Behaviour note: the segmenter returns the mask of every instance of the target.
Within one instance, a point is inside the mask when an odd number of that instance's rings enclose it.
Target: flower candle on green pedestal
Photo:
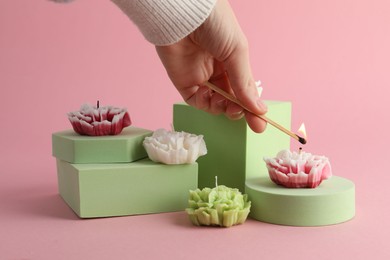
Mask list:
[[[71,124],[75,132],[81,135],[97,136],[112,135],[116,135],[121,133],[122,129],[126,127],[131,125],[131,120],[129,115],[127,109],[110,106],[99,107],[99,100],[96,107],[91,105],[87,104],[82,105],[79,111],[72,112],[68,113],[68,117]]]
[[[109,163],[132,162],[147,157],[145,149],[142,146],[142,142],[146,136],[152,135],[152,131],[131,126],[131,120],[126,108],[120,108],[112,106],[107,106],[99,107],[99,100],[96,106],[85,104],[81,106],[80,110],[68,113],[68,118],[74,130],[68,130],[57,132],[52,134],[52,154],[57,158],[72,163]]]
[[[347,221],[354,217],[355,213],[355,188],[353,182],[337,176],[333,176],[331,165],[328,158],[324,156],[315,155],[303,151],[301,147],[298,152],[292,152],[288,150],[282,150],[274,157],[265,157],[264,160],[266,162],[269,173],[269,177],[259,177],[246,180],[246,192],[251,200],[253,205],[251,213],[252,218],[262,221],[276,224],[298,226],[318,226],[335,224]],[[306,139],[306,131],[303,131],[304,135]]]
[[[52,134],[52,154],[57,158],[72,163],[115,163],[130,162],[145,158],[147,154],[142,144],[145,137],[152,135],[152,131],[145,129],[129,126],[124,129],[119,135],[97,136],[92,136],[80,135],[71,130],[60,131]]]

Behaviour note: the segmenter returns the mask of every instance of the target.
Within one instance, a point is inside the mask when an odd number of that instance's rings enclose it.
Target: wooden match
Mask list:
[[[204,82],[204,85],[221,95],[232,102],[233,102],[245,109],[247,111],[262,119],[268,123],[272,125],[283,132],[287,134],[298,141],[302,144],[306,144],[306,142],[307,142],[305,138],[301,137],[287,129],[282,126],[264,115],[260,115],[253,112],[249,109],[241,102],[234,96],[224,91],[213,84],[207,81],[208,82]]]

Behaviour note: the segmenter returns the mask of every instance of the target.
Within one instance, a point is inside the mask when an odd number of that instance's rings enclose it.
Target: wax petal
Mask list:
[[[215,209],[210,209],[209,211],[211,218],[210,225],[212,225],[216,226],[220,225],[220,222],[217,210]]]
[[[331,166],[329,160],[324,156],[313,155],[309,153],[303,152],[298,153],[287,150],[281,150],[275,158],[264,158],[271,180],[275,183],[290,188],[315,188],[319,186],[323,180],[329,179],[332,175]]]
[[[71,124],[75,132],[79,133],[81,135],[99,136],[108,135],[116,135],[121,133],[122,129],[130,125],[131,125],[131,120],[129,115],[126,109],[117,108],[110,106],[96,108],[88,104],[81,105],[80,111],[77,111],[68,113],[68,117]]]
[[[97,136],[109,135],[110,133],[110,129],[111,123],[109,121],[105,120],[104,121],[97,123],[99,122],[94,122],[92,123],[94,130],[94,135]]]
[[[85,121],[80,121],[82,132],[86,134],[87,135],[94,135],[94,133],[93,126],[87,122]]]
[[[210,225],[210,216],[206,211],[201,208],[200,209],[196,211],[199,221],[202,225]]]

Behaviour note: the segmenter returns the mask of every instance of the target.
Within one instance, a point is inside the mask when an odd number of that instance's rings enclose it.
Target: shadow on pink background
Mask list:
[[[112,104],[128,108],[134,125],[154,130],[160,127],[168,128],[172,119],[172,103],[182,100],[171,84],[151,44],[146,42],[133,24],[109,1],[78,0],[68,5],[59,5],[46,1],[2,0],[0,4],[0,52],[1,122],[0,221],[1,225],[0,252],[3,259],[154,259],[158,257],[169,259],[196,259],[200,257],[232,259],[254,257],[266,259],[275,259],[297,256],[301,259],[368,259],[388,259],[389,219],[390,192],[387,186],[390,180],[388,172],[389,144],[390,29],[389,2],[385,0],[275,1],[230,1],[249,40],[253,74],[263,82],[265,99],[288,101],[293,103],[292,129],[296,130],[302,121],[306,123],[310,142],[303,148],[307,151],[328,156],[332,163],[334,174],[353,180],[356,184],[357,214],[354,220],[339,225],[315,228],[301,228],[272,225],[249,220],[246,224],[229,229],[192,227],[183,212],[142,216],[85,220],[79,220],[58,195],[55,162],[51,155],[51,133],[71,127],[65,113],[78,109],[83,102],[95,103],[98,98],[102,104]],[[292,142],[292,148],[297,149],[297,143]]]

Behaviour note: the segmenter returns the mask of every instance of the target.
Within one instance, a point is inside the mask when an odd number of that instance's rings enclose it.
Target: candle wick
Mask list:
[[[219,192],[218,191],[218,176],[215,176],[215,182],[217,197],[218,195]]]
[[[300,155],[302,151],[302,147],[300,147],[299,149],[299,153]]]
[[[99,100],[97,100],[97,109],[99,109]]]

